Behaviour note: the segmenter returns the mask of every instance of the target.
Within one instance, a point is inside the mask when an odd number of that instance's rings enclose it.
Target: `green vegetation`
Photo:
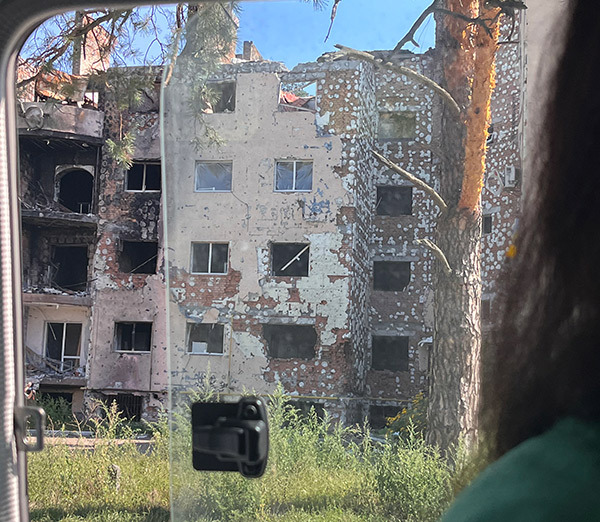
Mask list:
[[[453,478],[463,472],[465,467],[443,458],[438,452],[426,445],[421,436],[409,427],[404,437],[395,437],[384,444],[373,441],[367,427],[346,428],[318,418],[314,410],[305,416],[289,405],[280,393],[270,399],[271,456],[265,477],[257,480],[248,480],[236,474],[198,473],[191,468],[190,447],[190,431],[185,425],[187,408],[175,415],[171,457],[173,464],[173,508],[177,520],[194,521],[355,521],[435,521],[453,496]],[[105,441],[93,450],[71,449],[62,444],[52,445],[40,454],[32,454],[29,463],[29,480],[32,521],[152,522],[169,520],[169,458],[166,420],[154,427],[154,446],[144,454],[133,443],[117,444],[118,438],[127,433],[126,425],[114,405],[97,425],[96,431]],[[215,398],[204,394],[203,399]]]

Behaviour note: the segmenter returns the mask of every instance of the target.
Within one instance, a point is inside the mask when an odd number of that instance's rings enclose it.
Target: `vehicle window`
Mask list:
[[[31,510],[40,520],[59,510],[64,517],[107,509],[115,514],[155,512],[159,520],[255,520],[381,520],[434,519],[446,508],[456,469],[440,455],[455,443],[474,443],[460,427],[460,400],[475,412],[477,380],[466,376],[466,357],[477,358],[494,321],[495,285],[517,229],[522,197],[524,100],[524,19],[520,9],[476,25],[451,14],[413,25],[432,2],[420,1],[410,6],[380,0],[371,8],[317,0],[310,2],[230,2],[142,8],[123,14],[91,10],[65,14],[39,27],[22,50],[17,68],[20,205],[22,222],[23,290],[27,370],[36,402],[45,406],[57,431],[84,433],[96,451],[85,453],[51,439],[46,453],[31,456]],[[191,469],[190,404],[196,400],[233,402],[250,393],[265,398],[271,413],[271,453],[266,475],[258,480]],[[498,40],[495,69],[468,68],[469,75],[452,75],[456,64],[471,66],[449,47],[434,49],[436,34],[453,39],[463,33]],[[427,421],[428,410],[438,421],[447,407],[453,428],[437,433]],[[61,478],[72,457],[84,471]],[[495,90],[485,91],[474,78],[495,78]],[[89,492],[65,493],[83,479]],[[444,370],[447,388],[431,383]],[[59,53],[63,35],[70,34],[66,52]],[[141,432],[148,434],[148,447],[138,440]],[[444,395],[453,386],[465,395]],[[455,130],[469,120],[469,133]],[[484,109],[470,103],[474,95]]]

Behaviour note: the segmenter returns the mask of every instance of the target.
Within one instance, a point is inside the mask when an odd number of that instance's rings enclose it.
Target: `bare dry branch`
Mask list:
[[[417,239],[416,243],[425,247],[432,251],[437,260],[441,263],[443,269],[446,275],[451,275],[454,273],[452,269],[449,264],[448,260],[443,251],[436,245],[431,241],[427,239]]]
[[[429,185],[423,181],[375,151],[371,152],[378,160],[391,169],[401,175],[406,179],[425,192],[433,199],[440,209],[443,212],[447,210],[447,205],[438,192]]]
[[[415,33],[427,18],[430,15],[434,12],[440,0],[434,0],[430,6],[426,9],[423,12],[415,22],[408,32],[398,43],[395,47],[392,52],[394,53],[399,51],[403,48],[406,43],[412,43],[419,48],[419,44],[415,41]]]
[[[371,63],[378,67],[382,67],[404,75],[410,78],[416,82],[429,87],[441,97],[455,114],[458,117],[461,113],[461,108],[448,91],[434,81],[427,77],[408,68],[390,62],[386,62],[376,58],[371,54],[338,44],[334,46],[340,50],[341,56],[353,56],[362,59]]]

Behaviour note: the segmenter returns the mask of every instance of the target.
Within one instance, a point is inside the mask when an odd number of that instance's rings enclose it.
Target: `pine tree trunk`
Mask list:
[[[454,273],[448,275],[438,266],[435,273],[434,322],[434,344],[430,377],[430,388],[428,422],[428,442],[446,449],[463,437],[469,446],[476,440],[479,387],[481,336],[480,326],[481,268],[480,258],[481,250],[480,214],[451,209],[438,219],[436,243],[446,255]]]
[[[445,8],[464,17],[491,20],[487,30],[476,24],[468,24],[456,16],[442,15],[437,18],[436,46],[439,60],[439,82],[464,110],[460,122],[446,110],[442,113],[439,139],[441,151],[440,193],[449,208],[439,216],[436,229],[436,244],[445,255],[452,270],[448,275],[437,262],[434,277],[434,343],[431,367],[427,441],[446,450],[462,438],[469,446],[477,440],[481,352],[480,306],[481,300],[481,214],[480,201],[486,158],[485,149],[490,117],[490,104],[495,78],[495,57],[498,35],[498,9],[486,9],[484,0],[446,0]]]

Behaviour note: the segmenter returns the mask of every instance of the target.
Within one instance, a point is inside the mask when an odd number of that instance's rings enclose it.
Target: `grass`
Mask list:
[[[195,472],[191,466],[189,429],[174,429],[171,442],[172,476],[170,477],[168,433],[166,420],[154,429],[154,449],[142,455],[132,444],[105,444],[93,450],[74,450],[62,445],[48,447],[44,452],[29,456],[29,479],[31,516],[32,521],[141,522],[169,521],[169,488],[171,477],[173,511],[177,521],[275,521],[280,522],[319,521],[336,522],[430,521],[437,520],[452,498],[454,477],[460,474],[460,466],[444,458],[416,433],[381,444],[372,441],[367,427],[346,428],[319,419],[314,411],[305,417],[287,404],[280,394],[273,397],[270,405],[271,451],[267,471],[261,479],[247,480],[237,474]],[[110,441],[123,436],[125,424],[114,407],[97,428],[97,433]],[[174,415],[175,427],[187,425],[187,409]]]

